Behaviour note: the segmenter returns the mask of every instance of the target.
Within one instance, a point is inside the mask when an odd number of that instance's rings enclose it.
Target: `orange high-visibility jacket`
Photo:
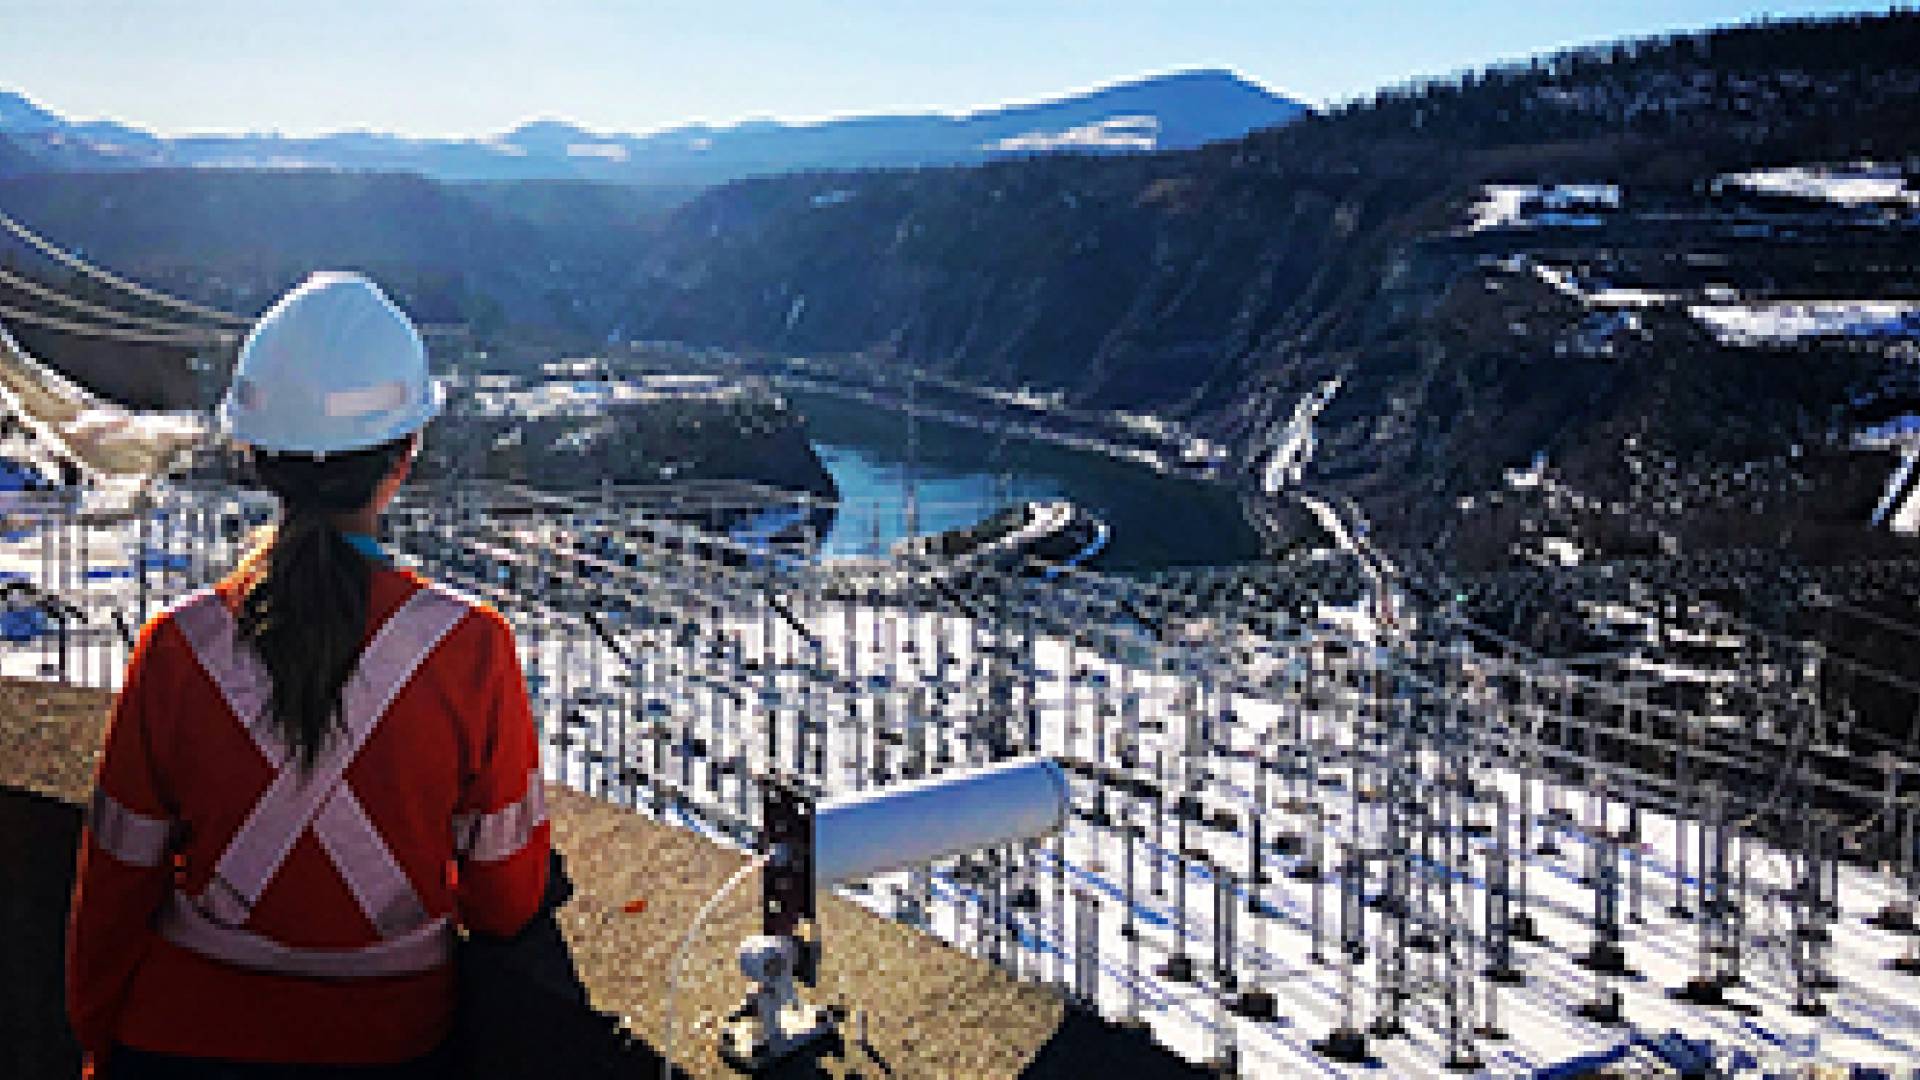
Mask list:
[[[68,937],[68,1010],[82,1049],[98,1056],[114,1043],[157,1052],[246,1061],[366,1064],[404,1061],[432,1050],[450,1030],[456,993],[449,952],[455,923],[477,932],[510,936],[534,915],[545,889],[549,851],[535,728],[510,629],[500,614],[399,569],[374,568],[367,649],[342,698],[349,734],[331,740],[313,771],[282,764],[284,747],[264,724],[245,725],[237,712],[261,713],[267,688],[259,662],[230,633],[244,583],[236,576],[154,618],[142,631],[113,710],[81,850]]]

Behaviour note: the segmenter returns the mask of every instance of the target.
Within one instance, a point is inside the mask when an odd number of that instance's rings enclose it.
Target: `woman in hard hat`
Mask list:
[[[375,538],[378,516],[406,477],[423,428],[443,401],[415,327],[371,282],[352,274],[316,274],[280,300],[247,335],[221,416],[226,430],[248,450],[257,478],[282,504],[278,528],[229,577],[153,619],[143,630],[113,709],[82,846],[68,940],[69,1014],[82,1049],[110,1077],[301,1075],[395,1076],[441,1075],[456,997],[451,955],[457,929],[511,936],[535,914],[546,883],[549,843],[534,727],[509,625],[495,612],[392,565]]]

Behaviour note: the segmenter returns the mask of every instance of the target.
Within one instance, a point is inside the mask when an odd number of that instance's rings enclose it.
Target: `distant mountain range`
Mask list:
[[[419,139],[374,132],[346,132],[313,137],[254,134],[165,137],[112,121],[70,121],[18,94],[0,92],[0,134],[41,168],[88,171],[157,168],[299,168],[412,173],[442,180],[576,179],[698,187],[747,176],[809,170],[979,163],[993,158],[1070,151],[1100,153],[1185,149],[1288,122],[1308,109],[1226,70],[1191,70],[1145,78],[1037,103],[993,108],[957,115],[928,113],[862,116],[813,122],[755,120],[726,125],[690,124],[645,134],[600,133],[558,119],[529,122],[499,136],[477,139]]]

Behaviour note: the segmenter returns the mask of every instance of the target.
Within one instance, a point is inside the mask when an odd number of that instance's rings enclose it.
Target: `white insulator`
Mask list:
[[[994,845],[1021,842],[1050,835],[1066,823],[1071,794],[1063,771],[1052,759],[1028,758],[938,776],[822,802],[816,809],[814,859],[816,884],[828,886],[904,869]]]
[[[740,970],[745,977],[756,983],[769,983],[793,973],[795,964],[794,949],[791,939],[779,936],[762,935],[749,938],[742,942],[738,955]]]

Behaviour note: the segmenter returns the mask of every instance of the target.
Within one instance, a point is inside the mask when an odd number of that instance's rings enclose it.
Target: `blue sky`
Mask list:
[[[1377,86],[1585,42],[1786,15],[1887,7],[1854,3],[1758,4],[1713,0],[881,0],[309,0],[293,3],[229,0],[0,0],[0,87],[22,91],[69,117],[112,117],[171,134],[189,130],[278,130],[301,133],[357,128],[440,135],[486,135],[533,117],[564,117],[597,129],[642,131],[694,119],[725,121],[760,115],[800,118],[899,109],[954,109],[1047,96],[1151,71],[1200,66],[1228,66],[1291,96],[1317,103],[1349,97]]]

